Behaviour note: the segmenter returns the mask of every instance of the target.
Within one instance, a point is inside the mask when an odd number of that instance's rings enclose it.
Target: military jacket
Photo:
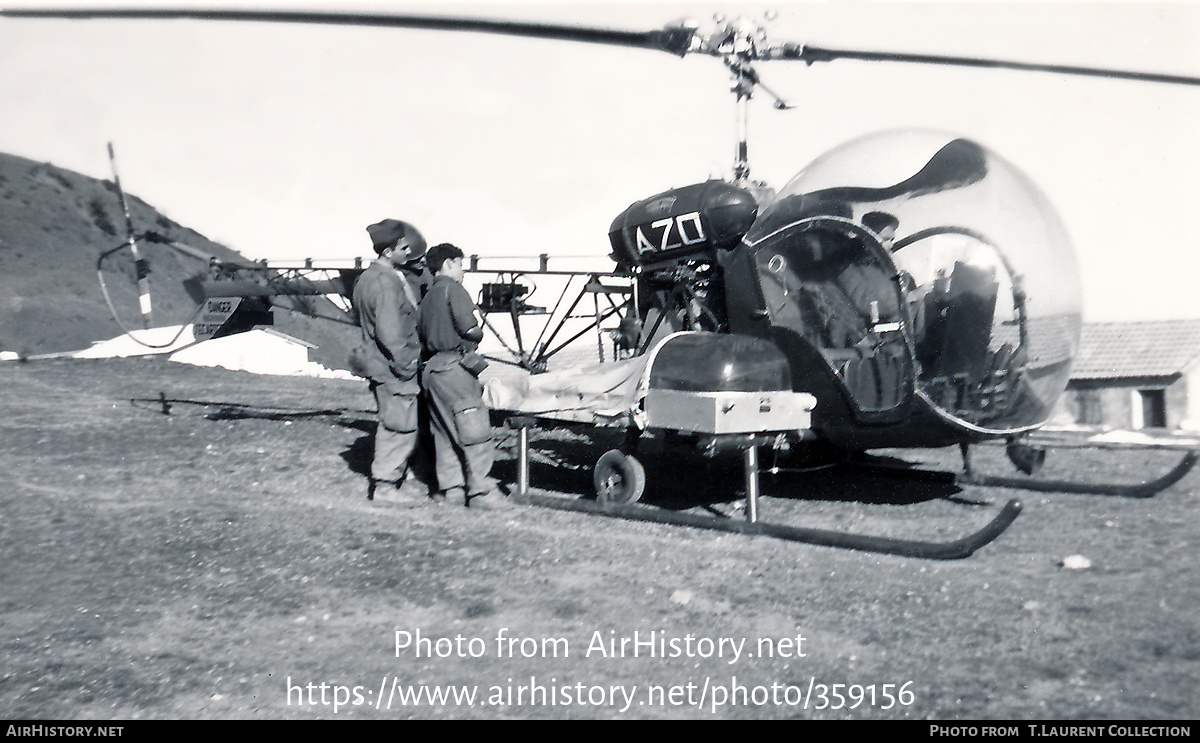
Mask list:
[[[367,353],[373,357],[367,361],[371,369],[387,369],[394,378],[403,381],[415,381],[419,368],[421,345],[418,333],[418,290],[411,285],[403,275],[386,261],[380,259],[371,263],[357,281],[353,294],[353,305],[358,316]],[[391,380],[375,377],[384,375],[376,372],[371,374],[372,381],[384,383]]]
[[[448,276],[437,276],[421,304],[419,331],[427,358],[439,353],[454,352],[462,353],[474,351],[478,344],[469,340],[465,335],[479,326],[474,314],[476,308],[467,291],[461,284]]]

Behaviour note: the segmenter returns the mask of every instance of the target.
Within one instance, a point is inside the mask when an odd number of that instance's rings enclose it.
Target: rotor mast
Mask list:
[[[763,84],[752,64],[754,60],[766,58],[769,45],[765,28],[755,21],[739,18],[730,21],[721,16],[715,16],[715,29],[701,36],[697,28],[692,27],[693,39],[690,51],[721,57],[733,77],[732,91],[736,97],[736,132],[737,138],[733,170],[733,183],[744,186],[750,183],[750,168],[748,154],[748,136],[749,104],[756,88],[761,88],[773,98],[775,108],[783,110],[791,107]],[[769,13],[764,17],[767,22],[773,20],[774,15]]]
[[[745,68],[731,63],[726,59],[734,75],[734,83],[732,89],[736,97],[736,117],[737,139],[733,172],[733,181],[738,185],[744,185],[749,181],[750,169],[748,157],[748,130],[749,104],[753,91],[753,83],[745,73]]]

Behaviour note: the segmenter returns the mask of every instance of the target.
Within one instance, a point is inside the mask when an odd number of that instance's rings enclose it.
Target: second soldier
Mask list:
[[[476,316],[476,307],[461,282],[464,275],[463,252],[454,245],[443,243],[430,248],[426,256],[427,265],[435,279],[421,304],[418,327],[425,360],[421,373],[421,387],[428,400],[435,451],[437,487],[449,503],[465,505],[471,508],[496,510],[513,508],[489,475],[495,456],[489,412],[482,398],[482,386],[477,377],[485,362],[474,352],[484,335]]]

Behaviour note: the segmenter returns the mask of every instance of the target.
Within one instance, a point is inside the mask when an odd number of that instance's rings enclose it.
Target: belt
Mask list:
[[[436,353],[425,362],[425,368],[434,371],[445,371],[453,366],[461,363],[464,353],[460,350],[444,351]]]

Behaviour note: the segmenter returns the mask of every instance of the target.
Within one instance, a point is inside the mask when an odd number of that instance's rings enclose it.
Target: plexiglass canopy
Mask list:
[[[1082,298],[1074,254],[1060,220],[1042,193],[1013,166],[974,142],[928,131],[898,131],[874,135],[847,143],[819,158],[787,184],[747,233],[773,325],[790,327],[816,345],[863,410],[882,409],[900,398],[897,391],[915,380],[916,393],[940,416],[968,430],[990,433],[1016,432],[1045,422],[1066,385],[1078,342]],[[862,318],[858,328],[829,333],[830,324],[856,313]]]

